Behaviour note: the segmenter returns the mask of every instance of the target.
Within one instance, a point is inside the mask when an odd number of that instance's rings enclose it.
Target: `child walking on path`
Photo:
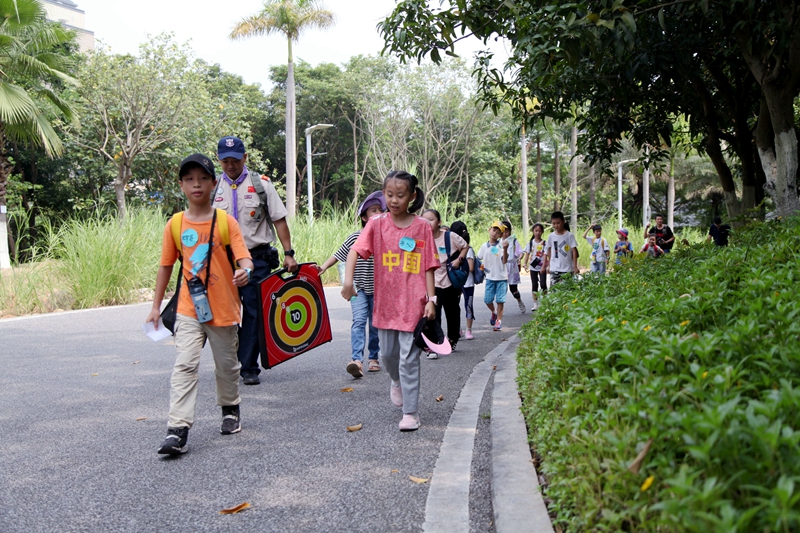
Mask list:
[[[508,259],[508,241],[500,241],[506,226],[496,220],[489,229],[489,241],[480,247],[477,257],[482,261],[486,277],[486,282],[484,298],[485,303],[492,313],[490,321],[494,331],[501,331],[504,305],[508,288],[508,273],[506,267]]]
[[[436,320],[441,325],[442,312],[443,310],[447,321],[447,337],[452,348],[454,351],[460,336],[460,305],[461,289],[453,286],[448,276],[447,267],[448,256],[447,251],[449,245],[450,257],[456,256],[451,262],[452,269],[458,269],[468,253],[468,244],[457,234],[451,231],[446,231],[441,228],[441,220],[440,213],[433,209],[428,209],[423,214],[423,218],[427,220],[431,226],[441,265],[434,273],[437,300],[436,311]],[[438,353],[431,351],[426,356],[430,359],[438,359]]]
[[[374,271],[373,258],[363,259],[359,257],[356,263],[354,280],[357,296],[350,300],[352,315],[351,338],[351,360],[346,367],[346,371],[356,379],[363,377],[363,354],[365,346],[365,328],[369,323],[368,348],[368,372],[380,372],[378,329],[373,325],[374,289]],[[358,211],[363,229],[369,219],[384,212],[386,207],[382,191],[376,191],[369,195],[361,204]],[[337,251],[322,266],[317,266],[317,270],[321,274],[339,261],[346,263],[347,257],[352,246],[360,235],[361,229],[351,234]]]
[[[418,410],[420,379],[420,349],[414,344],[414,331],[422,316],[434,321],[436,313],[436,301],[434,271],[440,266],[430,225],[426,220],[413,214],[424,205],[424,196],[416,177],[404,171],[390,171],[384,182],[383,194],[389,212],[370,219],[348,254],[342,297],[349,299],[357,294],[353,282],[357,257],[365,259],[374,256],[374,282],[375,286],[373,323],[378,330],[383,364],[391,379],[390,400],[403,410],[403,417],[399,424],[400,431],[415,431],[420,425]]]
[[[617,230],[618,240],[615,244],[614,249],[614,253],[616,256],[615,265],[621,265],[623,257],[632,257],[634,252],[632,243],[628,239],[629,234],[628,229],[622,228]]]
[[[607,240],[602,237],[602,227],[598,224],[587,228],[583,236],[590,246],[592,250],[591,255],[590,271],[593,273],[605,274],[610,254],[609,246]],[[594,233],[594,237],[589,237],[588,233],[591,229]]]
[[[188,432],[194,422],[198,388],[198,370],[202,348],[208,339],[214,357],[217,401],[222,410],[221,434],[232,434],[241,431],[240,412],[238,342],[238,325],[241,320],[239,295],[236,288],[248,284],[253,264],[235,218],[211,207],[211,195],[217,186],[214,166],[210,159],[200,154],[193,154],[182,161],[179,172],[180,187],[190,205],[180,218],[180,250],[176,246],[172,225],[176,220],[176,216],[168,222],[163,232],[161,261],[157,276],[153,306],[146,320],[158,327],[161,303],[176,260],[181,260],[182,285],[179,289],[175,333],[176,359],[171,378],[169,418],[167,436],[158,450],[158,454],[177,455],[188,451]],[[223,243],[218,216],[226,216],[231,252],[241,268],[233,270]]]
[[[565,220],[562,212],[557,211],[552,213],[551,217],[551,221],[554,231],[548,236],[545,247],[547,261],[546,259],[545,271],[550,274],[551,286],[560,283],[564,274],[572,273],[575,275],[579,275],[579,268],[577,260],[577,242],[573,234],[565,228]]]
[[[520,271],[520,261],[523,251],[522,247],[514,235],[511,234],[512,228],[510,221],[505,220],[501,222],[506,228],[503,233],[503,240],[509,242],[508,251],[509,256],[506,265],[508,276],[508,287],[512,295],[517,301],[520,312],[524,314],[526,310],[525,306],[521,299],[521,295],[518,289],[518,286],[521,280]]]
[[[474,319],[474,307],[473,303],[475,282],[474,278],[475,262],[475,253],[473,248],[469,246],[466,257],[469,267],[469,275],[462,289],[462,293],[464,297],[464,302],[466,321],[466,331],[464,335],[464,340],[473,340],[474,338],[472,331],[472,327]],[[461,221],[455,221],[451,226],[451,231],[457,234],[469,245],[470,242],[470,236],[465,223]]]
[[[655,234],[650,234],[648,239],[639,251],[639,253],[646,253],[651,257],[656,258],[660,257],[666,253],[657,243],[657,238]]]
[[[535,223],[532,229],[533,234],[528,244],[523,251],[523,257],[521,261],[531,273],[533,304],[531,311],[535,311],[539,308],[538,294],[540,285],[542,293],[546,293],[547,289],[547,277],[544,271],[545,251],[545,242],[542,238],[544,227],[541,223]]]

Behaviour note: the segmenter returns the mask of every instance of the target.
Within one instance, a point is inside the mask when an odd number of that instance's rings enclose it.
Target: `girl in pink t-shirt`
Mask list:
[[[374,255],[374,296],[373,325],[378,329],[383,363],[391,379],[390,398],[395,405],[403,408],[403,417],[399,425],[400,431],[412,431],[419,428],[418,404],[420,377],[420,348],[414,344],[414,332],[421,316],[433,321],[436,311],[434,272],[440,265],[430,225],[426,220],[413,214],[423,206],[424,198],[416,177],[404,171],[391,171],[385,179],[383,192],[389,212],[370,219],[348,254],[345,278],[341,294],[347,300],[356,295],[353,281],[357,256],[366,259]]]

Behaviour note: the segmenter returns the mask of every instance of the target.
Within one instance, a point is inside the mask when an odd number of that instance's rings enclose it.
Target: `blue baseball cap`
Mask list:
[[[218,144],[218,159],[222,160],[229,157],[241,160],[246,152],[243,141],[236,137],[228,136],[221,139]]]

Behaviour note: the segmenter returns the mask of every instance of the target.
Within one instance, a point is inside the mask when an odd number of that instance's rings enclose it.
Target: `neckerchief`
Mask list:
[[[248,177],[248,170],[245,164],[241,174],[236,181],[231,180],[224,172],[222,176],[225,181],[230,185],[232,190],[233,204],[233,212],[232,214],[238,222],[238,196],[237,189],[239,185],[241,185],[245,178]]]

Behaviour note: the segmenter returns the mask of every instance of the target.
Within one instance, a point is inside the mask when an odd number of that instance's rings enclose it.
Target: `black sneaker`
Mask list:
[[[180,428],[168,428],[167,436],[158,450],[158,454],[172,455],[173,456],[183,454],[188,451],[187,439],[189,429],[185,427]]]
[[[221,434],[225,435],[237,433],[241,431],[240,412],[239,405],[235,405],[233,406],[223,406],[222,411],[223,419],[220,431]]]
[[[243,384],[248,385],[256,385],[261,384],[260,379],[258,374],[251,374],[247,375],[242,375],[243,380]]]

